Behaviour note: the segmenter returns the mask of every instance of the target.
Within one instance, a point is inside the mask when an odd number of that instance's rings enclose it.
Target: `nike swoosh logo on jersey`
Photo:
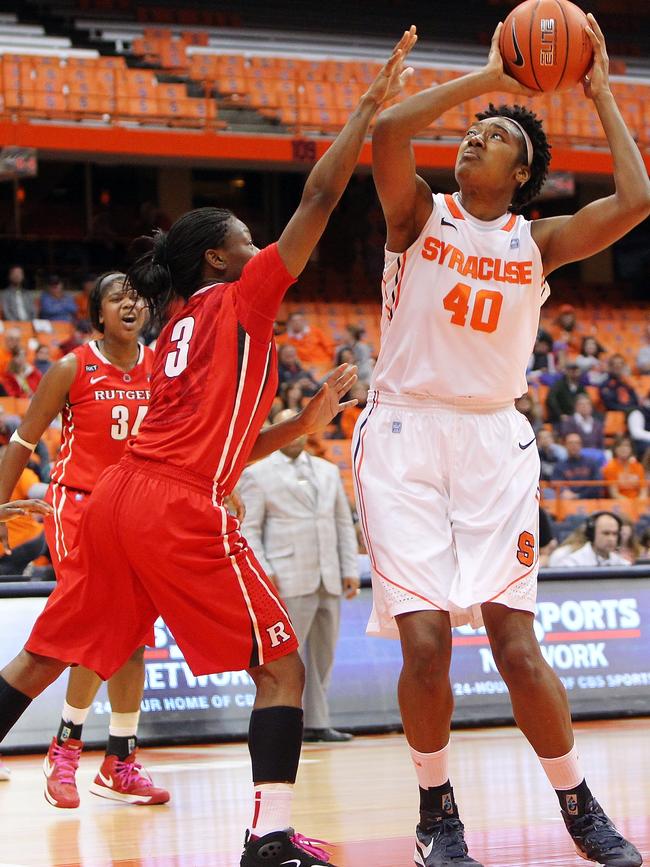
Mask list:
[[[525,450],[526,449],[536,441],[536,440],[535,436],[533,439],[524,445],[523,446],[520,442],[519,444],[519,448],[523,450]]]
[[[104,776],[100,770],[98,774],[101,780],[107,787],[112,788],[114,787],[114,783],[112,779],[112,778]]]
[[[100,381],[108,377],[106,376],[108,375],[101,375],[103,376],[95,377],[91,377],[90,380],[90,384],[95,384]]]
[[[515,52],[515,60],[511,62],[513,66],[520,67],[524,67],[524,59],[519,46],[517,40],[515,25],[515,21],[513,19],[512,26],[512,34],[513,44]]]
[[[448,221],[443,217],[441,219],[441,224],[447,226],[451,227],[458,231],[457,227],[452,223]]]

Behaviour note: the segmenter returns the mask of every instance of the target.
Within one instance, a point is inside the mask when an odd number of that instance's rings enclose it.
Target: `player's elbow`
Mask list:
[[[390,107],[382,112],[376,121],[373,131],[372,138],[373,146],[380,145],[394,140],[399,137],[401,125]]]

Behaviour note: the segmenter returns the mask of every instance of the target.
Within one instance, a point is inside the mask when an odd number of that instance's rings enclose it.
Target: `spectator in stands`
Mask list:
[[[12,519],[8,522],[9,546],[6,550],[0,546],[0,576],[22,575],[28,564],[41,555],[45,549],[45,541],[42,523],[33,515],[25,514]],[[39,480],[38,476],[30,469],[24,469],[12,494],[11,500],[20,500],[30,498],[43,498],[46,488]],[[0,459],[9,441],[10,433],[6,426],[0,424]]]
[[[636,366],[639,374],[643,375],[650,374],[650,323],[646,327],[644,338],[644,342],[640,345],[636,359]]]
[[[600,487],[576,484],[578,482],[591,482],[599,480],[600,474],[597,464],[592,460],[585,457],[582,453],[583,444],[581,436],[577,433],[571,433],[565,439],[565,445],[567,452],[567,458],[557,463],[552,476],[552,481],[572,483],[561,486],[559,496],[564,499],[585,499],[598,498],[601,493]]]
[[[553,527],[551,519],[548,513],[540,505],[539,512],[539,531],[538,538],[540,567],[549,566],[549,560],[552,553],[557,547],[558,544],[553,532]]]
[[[625,559],[630,565],[634,565],[643,556],[643,551],[639,541],[636,536],[632,522],[627,516],[621,516],[622,525],[619,542],[618,554]]]
[[[0,375],[4,374],[11,359],[15,351],[21,347],[22,343],[22,336],[19,328],[9,328],[4,334],[4,346],[0,346]]]
[[[602,471],[603,478],[607,484],[609,497],[615,499],[621,497],[632,498],[648,496],[648,489],[643,468],[641,464],[634,455],[633,445],[630,437],[623,435],[616,439],[613,449],[613,457],[604,467]]]
[[[586,393],[582,383],[580,369],[575,361],[569,361],[566,365],[564,376],[553,385],[547,396],[547,413],[549,421],[557,425],[562,421],[571,417],[575,411],[575,402],[577,395]]]
[[[63,282],[57,275],[50,275],[45,288],[41,294],[39,318],[55,321],[75,322],[77,317],[77,305],[73,297],[65,293]]]
[[[650,563],[650,526],[646,526],[641,533],[638,540],[639,550],[639,554],[636,561],[638,563],[641,561],[645,563]]]
[[[565,447],[555,442],[553,431],[543,428],[537,432],[537,445],[541,466],[541,473],[540,478],[545,481],[549,481],[552,479],[555,467],[560,462],[566,460],[567,454]]]
[[[629,562],[615,551],[619,547],[622,525],[622,521],[618,516],[610,512],[598,512],[588,518],[583,526],[569,536],[560,547],[551,554],[549,565],[553,567],[588,567],[611,566],[630,566]]]
[[[30,321],[37,317],[37,293],[26,289],[24,283],[25,277],[23,268],[19,265],[14,265],[8,271],[8,285],[2,292],[2,313],[5,320],[16,321]]]
[[[348,334],[348,338],[345,344],[338,350],[337,355],[336,364],[339,365],[346,361],[357,366],[359,379],[364,381],[369,382],[372,375],[372,371],[374,366],[373,349],[371,345],[365,341],[365,330],[360,326],[349,324],[345,327]],[[344,358],[340,361],[339,359],[344,349],[349,349],[352,354],[352,359]]]
[[[628,371],[623,355],[615,354],[609,358],[607,378],[600,387],[600,396],[603,404],[607,410],[616,411],[627,411],[639,405],[639,401],[634,388],[623,379]]]
[[[527,392],[515,401],[515,407],[519,412],[525,416],[531,425],[536,435],[543,426],[543,411],[533,392]]]
[[[345,409],[339,416],[340,422],[340,432],[342,437],[351,440],[357,420],[366,406],[369,387],[367,383],[359,379],[345,396],[345,400],[355,399],[358,401],[356,405]]]
[[[580,344],[580,339],[577,329],[577,321],[575,313],[575,308],[570,304],[563,304],[559,309],[559,314],[555,324],[555,338],[553,347],[556,352],[564,353],[568,350],[578,351]]]
[[[560,422],[560,435],[564,438],[571,433],[578,433],[582,439],[582,444],[584,448],[604,449],[604,422],[595,416],[591,399],[588,394],[578,394],[575,401],[575,410],[572,416]]]
[[[300,362],[308,366],[329,367],[333,365],[334,355],[334,347],[331,341],[320,328],[309,325],[303,312],[296,311],[288,315],[286,333],[279,336],[276,342],[280,345],[288,344],[295,347]]]
[[[27,363],[25,351],[20,347],[14,351],[4,376],[0,380],[0,384],[8,396],[22,398],[31,398],[42,377],[41,373],[34,367]]]
[[[279,394],[281,401],[281,409],[292,409],[296,411],[300,411],[304,404],[304,396],[301,383],[288,381],[283,383],[280,387]],[[271,415],[276,415],[273,411]]]
[[[552,349],[553,342],[551,336],[547,332],[540,328],[537,335],[533,353],[529,361],[527,369],[527,378],[528,382],[535,382],[540,381],[546,384],[550,384],[555,380],[557,373],[557,367],[554,354]]]
[[[60,344],[60,350],[63,355],[73,351],[76,348],[88,342],[91,338],[93,331],[92,327],[89,322],[84,321],[80,321],[75,324],[72,336],[67,340]]]
[[[310,372],[303,367],[298,358],[298,354],[296,348],[291,344],[280,345],[278,352],[278,368],[279,386],[288,383],[297,384],[301,387],[303,394],[310,397],[314,395],[319,388],[319,384]]]
[[[34,366],[43,376],[51,366],[52,362],[50,347],[45,344],[39,344],[36,349],[34,359]]]
[[[594,337],[588,336],[583,338],[580,353],[575,360],[579,367],[582,375],[588,384],[593,385],[601,385],[603,381],[607,378],[607,373],[602,356],[605,354],[605,350]]]
[[[633,441],[637,457],[642,460],[647,453],[650,453],[650,391],[642,402],[630,412],[627,419],[628,431]]]
[[[301,437],[284,448],[261,460],[244,471],[239,488],[246,510],[242,526],[250,546],[285,603],[300,641],[300,652],[306,665],[306,682],[304,699],[305,741],[350,741],[351,736],[332,729],[327,699],[327,691],[331,675],[339,629],[341,597],[354,598],[359,591],[356,538],[350,509],[337,465],[308,454],[304,449],[307,437]],[[274,422],[284,422],[296,414],[291,410],[285,410],[274,417]]]
[[[90,322],[89,309],[89,300],[91,292],[97,281],[97,274],[88,273],[83,277],[81,285],[81,291],[77,293],[75,299],[77,307],[76,320],[80,320]]]

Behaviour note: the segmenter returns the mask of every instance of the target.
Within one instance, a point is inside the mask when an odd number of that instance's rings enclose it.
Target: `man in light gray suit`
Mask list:
[[[238,489],[247,511],[242,525],[243,533],[267,574],[274,582],[287,608],[301,645],[300,651],[306,667],[306,681],[304,701],[305,725],[305,741],[340,741],[352,739],[350,735],[331,728],[327,695],[339,630],[341,597],[352,598],[359,592],[356,536],[349,506],[337,466],[305,452],[306,437],[301,437],[282,450],[274,453],[244,471]],[[284,421],[296,414],[294,410],[283,410],[275,416],[274,422]]]
[[[30,321],[37,317],[37,293],[24,288],[25,275],[22,266],[14,265],[9,269],[8,278],[9,282],[7,287],[0,294],[0,298],[4,320],[15,321]]]

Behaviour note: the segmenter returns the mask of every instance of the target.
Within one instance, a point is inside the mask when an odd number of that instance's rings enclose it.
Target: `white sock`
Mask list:
[[[137,733],[138,724],[140,715],[140,710],[129,713],[120,713],[112,712],[109,725],[109,735],[117,737],[134,737]]]
[[[580,785],[584,779],[584,774],[581,769],[576,746],[574,745],[570,752],[563,756],[555,758],[546,758],[538,757],[541,764],[551,784],[555,790],[564,790],[566,791],[574,789]]]
[[[290,825],[291,808],[294,790],[294,786],[290,784],[278,783],[256,785],[254,789],[254,814],[250,829],[251,834],[258,838],[273,832],[286,830]]]
[[[70,705],[65,701],[63,706],[62,715],[62,720],[73,725],[83,725],[85,722],[89,713],[91,705],[85,708],[77,708]]]
[[[448,763],[449,741],[446,746],[437,752],[431,753],[421,753],[409,747],[416,773],[419,785],[423,789],[427,789],[442,786],[448,781],[449,777]]]

